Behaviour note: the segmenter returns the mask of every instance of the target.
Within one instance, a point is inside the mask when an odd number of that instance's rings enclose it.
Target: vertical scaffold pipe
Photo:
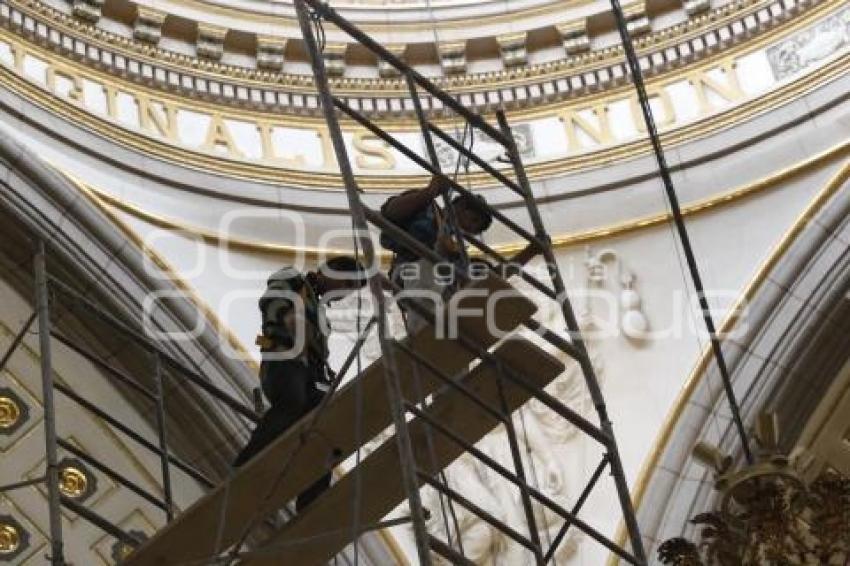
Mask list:
[[[430,566],[431,561],[428,536],[415,467],[414,455],[402,401],[402,394],[395,357],[395,348],[389,337],[388,328],[386,300],[372,240],[369,236],[368,225],[351,164],[349,160],[341,129],[337,119],[323,59],[316,41],[308,8],[304,0],[294,0],[301,30],[311,61],[323,111],[345,186],[353,221],[354,238],[362,251],[369,274],[369,285],[375,304],[379,338],[381,346],[391,411],[395,428],[395,433],[403,481],[408,498],[418,556],[421,565]]]
[[[156,386],[156,418],[158,433],[158,443],[160,451],[161,477],[164,499],[166,506],[165,511],[167,522],[171,522],[174,517],[174,511],[167,436],[165,387],[162,361],[158,352],[152,353]]]
[[[612,423],[607,412],[607,407],[580,331],[579,325],[567,293],[566,286],[555,256],[529,181],[522,165],[515,141],[504,111],[498,110],[497,117],[500,128],[509,143],[508,154],[513,166],[518,183],[524,193],[524,199],[535,229],[535,235],[544,245],[544,249],[540,250],[547,265],[553,284],[572,343],[580,355],[580,363],[588,390],[597,412],[601,429],[611,438],[606,449],[626,528],[628,532],[633,554],[641,564],[646,564],[646,556],[635,512],[615,438]]]
[[[44,242],[40,240],[35,258],[35,298],[38,322],[42,383],[44,422],[46,450],[46,480],[48,495],[51,553],[50,560],[54,566],[64,566],[60,494],[54,393],[51,348],[51,336],[48,283],[46,259],[46,247]]]

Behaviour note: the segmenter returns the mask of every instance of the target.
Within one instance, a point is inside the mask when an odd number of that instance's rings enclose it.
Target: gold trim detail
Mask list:
[[[92,195],[100,201],[155,226],[195,236],[210,244],[231,249],[263,253],[279,254],[287,257],[302,256],[306,259],[315,260],[341,254],[349,254],[352,250],[340,249],[300,248],[283,244],[277,244],[238,238],[223,237],[213,231],[150,212],[76,179],[65,171],[67,177],[84,192]],[[850,152],[850,139],[778,172],[719,194],[683,206],[682,211],[685,216],[697,215],[724,206],[772,188],[794,177],[844,156]],[[669,211],[637,218],[599,228],[554,236],[552,240],[554,248],[565,248],[600,239],[617,236],[669,222],[671,218]],[[494,246],[499,253],[509,256],[525,247],[524,242],[513,242]],[[391,257],[390,252],[380,252],[381,260],[388,261]]]
[[[89,488],[89,480],[87,475],[84,471],[72,466],[68,466],[60,470],[59,477],[59,487],[63,494],[68,497],[74,499],[82,498],[86,495]]]
[[[769,256],[762,264],[730,311],[731,315],[723,321],[718,330],[718,334],[722,335],[730,333],[738,322],[738,316],[743,310],[742,306],[751,300],[767,279],[769,274],[776,266],[794,242],[828,201],[850,178],[850,161],[846,161],[811,202],[782,237]],[[641,505],[650,481],[658,465],[662,452],[669,443],[676,426],[684,411],[688,401],[705,375],[713,356],[710,347],[706,347],[692,370],[666,418],[647,458],[644,462],[638,475],[632,495],[633,502],[636,509]],[[627,535],[621,522],[618,528],[615,541],[621,546],[625,544]],[[608,562],[608,566],[614,566],[620,562],[616,556],[610,555]],[[846,143],[841,146],[846,148]]]
[[[181,72],[192,73],[204,72],[206,77],[235,81],[245,86],[264,87],[280,85],[295,92],[314,93],[315,89],[311,75],[273,73],[268,71],[224,64],[177,53],[132,40],[71,17],[38,0],[11,0],[12,6],[34,17],[41,16],[62,32],[83,37],[92,45],[115,51],[120,54]],[[441,77],[436,80],[440,86],[455,93],[479,92],[482,85],[493,91],[511,87],[560,79],[567,75],[576,75],[621,62],[624,56],[621,47],[609,47],[545,63],[490,72]],[[703,33],[755,13],[769,4],[774,0],[746,0],[718,7],[715,11],[690,18],[684,22],[635,39],[635,46],[640,56],[663,51],[683,41],[688,41]],[[364,79],[353,77],[346,77],[331,81],[341,94],[353,96],[398,96],[400,92],[407,92],[406,82],[399,80]],[[826,2],[803,12],[802,18],[808,18],[811,12],[822,12],[824,5],[830,6],[833,2]],[[758,36],[770,36],[775,28],[783,27],[781,20],[774,20],[772,28]],[[754,44],[760,40],[750,40],[737,46]]]

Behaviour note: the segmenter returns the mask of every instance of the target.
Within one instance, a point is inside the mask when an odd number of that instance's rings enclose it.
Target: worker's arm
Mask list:
[[[381,212],[383,216],[392,222],[398,224],[402,223],[424,208],[430,205],[435,198],[440,195],[445,185],[438,176],[433,176],[427,187],[421,189],[411,190],[391,198],[381,207]]]

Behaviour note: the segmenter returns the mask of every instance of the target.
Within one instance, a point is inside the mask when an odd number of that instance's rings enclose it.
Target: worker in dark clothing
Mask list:
[[[381,208],[382,215],[401,228],[415,239],[443,256],[450,257],[460,253],[445,221],[446,213],[434,202],[447,188],[439,176],[433,176],[428,186],[422,189],[412,189],[388,199]],[[483,196],[462,194],[455,197],[452,202],[458,225],[461,230],[472,234],[480,234],[487,230],[492,223],[492,217]],[[380,240],[381,245],[395,253],[397,262],[401,263],[417,261],[418,256],[393,239],[389,234],[383,233]]]
[[[390,278],[405,290],[430,291],[441,294],[451,282],[455,262],[459,259],[461,251],[446,221],[446,212],[434,202],[448,188],[440,176],[433,176],[427,187],[404,192],[387,200],[381,208],[382,215],[416,240],[435,251],[447,260],[441,265],[435,267],[386,233],[381,233],[380,244],[395,253],[390,270]],[[489,228],[493,219],[485,200],[479,195],[460,194],[451,201],[460,231],[478,236]],[[423,320],[408,313],[408,332],[412,332],[421,327]],[[449,273],[440,276],[440,271]]]
[[[238,468],[259,453],[285,431],[318,405],[333,376],[328,364],[328,340],[329,328],[325,313],[326,303],[361,288],[367,281],[365,270],[354,258],[343,256],[331,259],[322,265],[317,272],[302,273],[292,267],[284,267],[269,278],[266,291],[259,302],[262,318],[262,334],[256,339],[262,353],[260,372],[262,390],[271,405],[257,425],[249,441],[237,457],[233,465]],[[296,501],[296,510],[302,509],[330,486],[330,472],[301,494]]]

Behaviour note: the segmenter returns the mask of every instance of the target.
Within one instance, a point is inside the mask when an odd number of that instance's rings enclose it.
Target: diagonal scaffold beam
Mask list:
[[[644,121],[673,218],[675,228],[683,250],[691,279],[702,311],[703,319],[710,340],[712,352],[716,362],[732,417],[745,459],[749,465],[754,462],[754,458],[740,412],[740,408],[734,389],[720,340],[707,298],[700,271],[685,222],[654,118],[636,51],[627,28],[626,18],[619,0],[610,0],[616,23],[621,39],[630,73],[636,90]]]

